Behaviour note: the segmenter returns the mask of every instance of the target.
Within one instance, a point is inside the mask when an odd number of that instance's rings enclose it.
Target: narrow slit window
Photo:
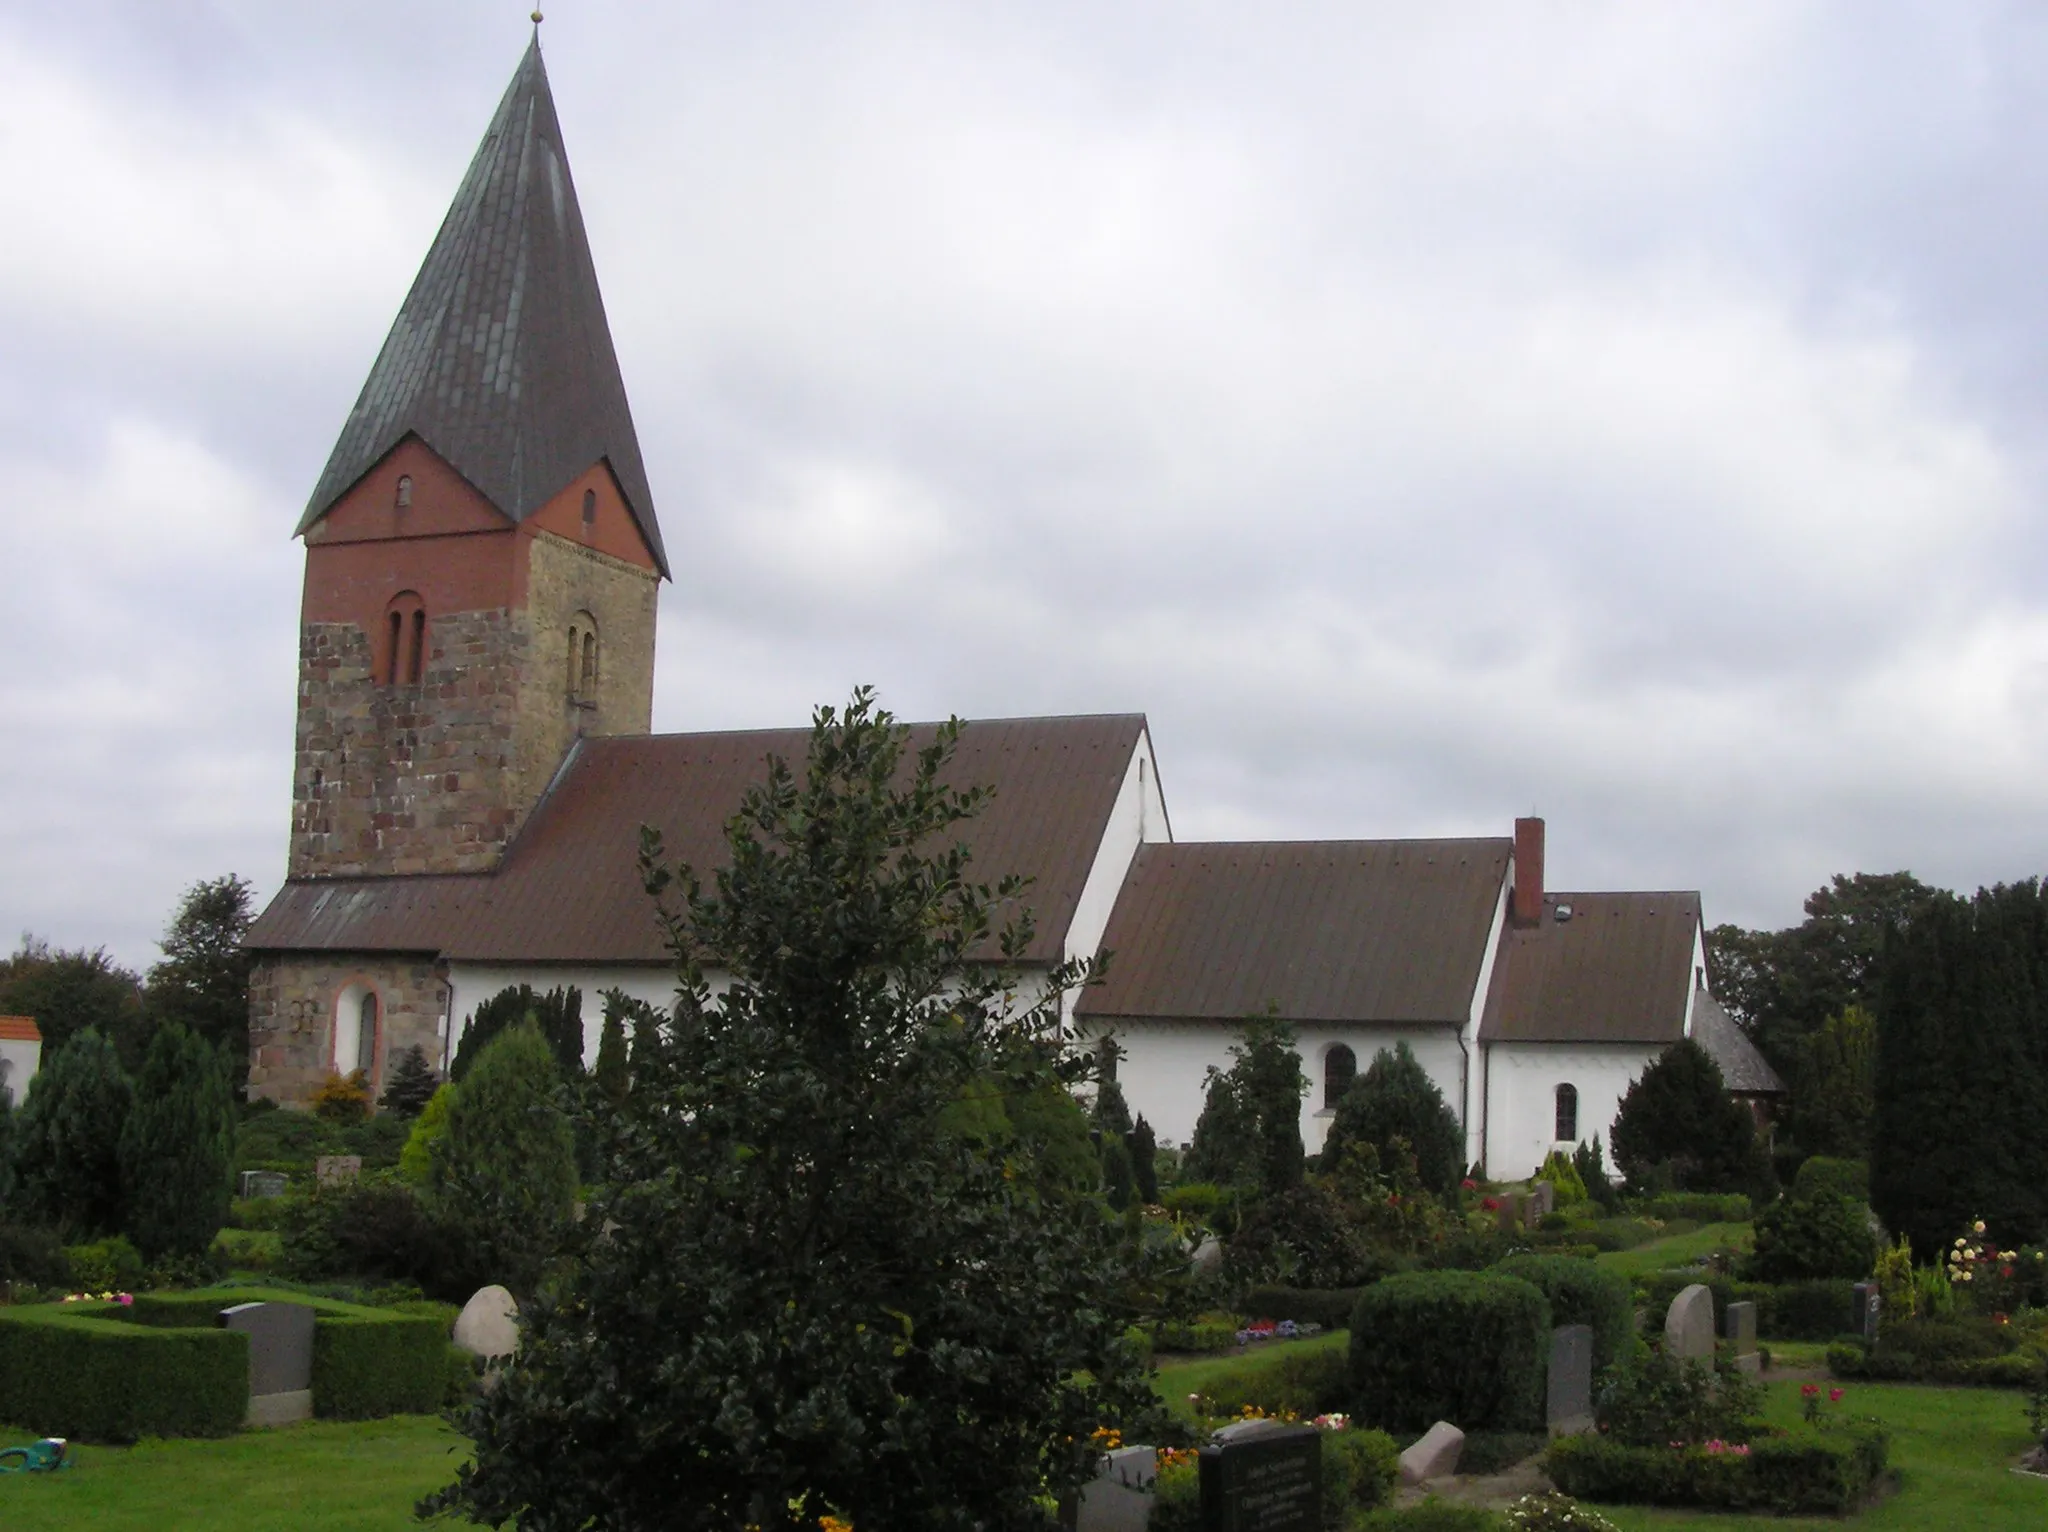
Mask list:
[[[594,695],[597,683],[597,647],[594,633],[586,631],[582,641],[580,683],[585,697]]]
[[[382,652],[374,657],[374,671],[378,683],[385,686],[418,685],[423,675],[426,640],[426,616],[423,603],[417,592],[405,591],[393,597],[387,606],[382,632]]]
[[[426,617],[423,609],[416,609],[412,615],[412,640],[409,652],[408,683],[416,685],[422,681],[424,672],[424,658],[426,635]]]
[[[403,630],[403,614],[395,610],[389,613],[387,650],[380,680],[385,685],[395,684]]]
[[[597,498],[594,489],[587,489],[583,492],[581,513],[583,525],[587,528],[593,526],[596,518],[596,502]]]
[[[1554,1140],[1561,1142],[1576,1142],[1578,1138],[1578,1094],[1574,1085],[1566,1083],[1557,1086],[1555,1094],[1555,1124]]]

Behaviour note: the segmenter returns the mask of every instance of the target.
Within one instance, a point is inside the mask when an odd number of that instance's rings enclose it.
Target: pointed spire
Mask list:
[[[659,568],[670,573],[539,47],[537,28],[333,450],[297,530],[303,534],[406,435],[413,432],[512,519],[524,521],[594,462],[606,460]]]

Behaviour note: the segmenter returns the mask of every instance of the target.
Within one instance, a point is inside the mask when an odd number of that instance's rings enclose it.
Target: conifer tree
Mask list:
[[[1243,1099],[1239,1075],[1210,1067],[1206,1073],[1203,1111],[1199,1114],[1182,1167],[1182,1179],[1191,1182],[1207,1182],[1222,1186],[1251,1183],[1257,1161],[1257,1124]]]
[[[574,986],[556,988],[543,995],[524,984],[504,989],[479,1004],[462,1033],[449,1072],[450,1080],[462,1081],[484,1049],[501,1033],[531,1019],[552,1050],[563,1078],[574,1079],[583,1076],[583,1029],[580,990]]]
[[[1243,1024],[1239,1042],[1230,1049],[1234,1062],[1227,1072],[1209,1069],[1203,1110],[1198,1119],[1184,1168],[1185,1179],[1238,1186],[1271,1196],[1301,1184],[1305,1159],[1299,1124],[1300,1100],[1308,1087],[1289,1026],[1269,1016],[1250,1018]]]
[[[1668,1168],[1674,1187],[1681,1190],[1711,1192],[1749,1191],[1755,1185],[1760,1169],[1760,1152],[1749,1111],[1729,1096],[1719,1067],[1695,1039],[1685,1038],[1669,1046],[1624,1093],[1612,1132],[1614,1164],[1638,1187],[1661,1168]]]
[[[1456,1115],[1404,1040],[1392,1050],[1379,1050],[1365,1073],[1355,1080],[1337,1104],[1323,1150],[1325,1164],[1338,1164],[1349,1145],[1371,1145],[1379,1165],[1392,1168],[1396,1163],[1398,1138],[1415,1157],[1417,1174],[1425,1188],[1443,1194],[1456,1187],[1464,1169],[1464,1135]]]
[[[233,1156],[234,1112],[232,1088],[218,1052],[207,1040],[174,1021],[157,1028],[135,1081],[134,1099],[119,1136],[119,1155],[127,1207],[126,1230],[146,1258],[189,1257],[203,1253],[227,1219],[230,1199],[229,1171]]]
[[[618,988],[605,990],[599,1046],[594,1071],[594,1082],[599,1091],[615,1105],[623,1102],[630,1090],[630,1065],[624,1019],[635,1003]]]
[[[417,1118],[441,1083],[419,1045],[413,1045],[399,1055],[379,1105],[403,1118]]]
[[[1127,1138],[1136,1192],[1146,1206],[1159,1203],[1159,1188],[1156,1161],[1156,1138],[1153,1130],[1141,1113]]]
[[[429,1204],[436,1216],[456,1234],[476,1269],[525,1299],[533,1294],[569,1217],[577,1187],[575,1142],[569,1119],[560,1106],[560,1059],[530,1019],[503,1031],[483,1049],[449,1105],[441,1153],[431,1156],[428,1171]]]
[[[47,1060],[31,1083],[16,1125],[17,1196],[27,1218],[54,1226],[70,1239],[85,1239],[118,1231],[123,1207],[119,1142],[132,1100],[132,1087],[113,1043],[91,1027],[77,1032]]]

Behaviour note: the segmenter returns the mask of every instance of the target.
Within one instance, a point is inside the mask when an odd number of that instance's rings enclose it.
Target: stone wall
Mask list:
[[[345,995],[369,989],[378,996],[380,1018],[375,1062],[368,1072],[373,1097],[381,1092],[393,1059],[416,1044],[438,1072],[442,1062],[442,1031],[447,987],[439,963],[426,955],[342,954],[268,956],[256,963],[250,979],[250,1095],[290,1105],[304,1105],[330,1073],[338,1005]]]

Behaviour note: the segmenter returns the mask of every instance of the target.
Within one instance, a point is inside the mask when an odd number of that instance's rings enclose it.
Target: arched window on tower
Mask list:
[[[573,703],[589,706],[595,705],[598,690],[600,654],[594,619],[588,611],[578,611],[569,622],[565,680],[568,699]]]
[[[1576,1142],[1578,1138],[1578,1094],[1574,1085],[1566,1083],[1556,1086],[1555,1103],[1554,1142]]]
[[[384,685],[418,685],[423,677],[427,637],[427,625],[423,602],[416,592],[404,591],[393,597],[387,606],[381,634],[381,652],[373,656],[373,667],[378,683]]]
[[[413,481],[410,475],[401,475],[396,482],[394,502],[395,509],[403,510],[409,508],[412,503]]]
[[[1357,1072],[1356,1054],[1348,1045],[1339,1044],[1330,1048],[1324,1058],[1324,1110],[1334,1110],[1355,1079]]]
[[[583,493],[581,505],[582,524],[587,528],[593,526],[596,518],[596,507],[597,499],[595,490],[587,488]]]
[[[381,1017],[381,1008],[377,992],[366,983],[356,982],[345,987],[337,997],[335,1005],[331,1068],[344,1077],[360,1071],[368,1080],[375,1076]]]

